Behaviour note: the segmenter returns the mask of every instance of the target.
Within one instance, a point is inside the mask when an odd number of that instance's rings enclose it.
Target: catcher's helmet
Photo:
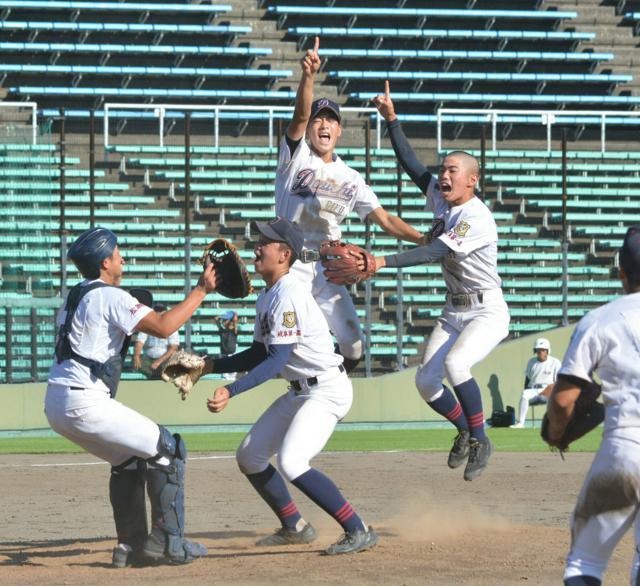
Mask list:
[[[85,278],[98,278],[100,274],[100,263],[106,258],[112,255],[117,243],[117,238],[115,234],[106,228],[96,227],[88,230],[81,234],[74,242],[69,249],[67,256],[74,263]]]
[[[545,350],[550,351],[550,343],[548,339],[544,338],[539,338],[535,341],[534,348],[533,347],[534,351],[541,349]]]

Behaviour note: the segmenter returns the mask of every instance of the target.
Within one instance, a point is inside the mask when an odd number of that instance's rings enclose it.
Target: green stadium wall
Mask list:
[[[173,387],[160,381],[123,381],[117,394],[120,401],[163,425],[245,425],[253,423],[272,401],[286,390],[286,383],[281,380],[269,381],[260,387],[234,398],[225,411],[215,416],[206,410],[206,398],[223,382],[219,379],[205,379],[198,384],[186,401],[181,401]],[[442,422],[443,420],[421,400],[414,384],[415,367],[403,371],[371,378],[354,378],[354,403],[344,422],[355,423],[403,424],[425,422]],[[473,369],[473,374],[482,390],[485,416],[489,417],[494,409],[504,410],[507,405],[517,407],[524,380],[524,370],[527,362],[533,355],[533,345],[536,338],[542,336],[550,339],[553,356],[562,358],[574,326],[567,326],[508,341],[500,345],[480,364]],[[0,432],[48,429],[48,425],[43,408],[46,383],[23,383],[0,385]]]

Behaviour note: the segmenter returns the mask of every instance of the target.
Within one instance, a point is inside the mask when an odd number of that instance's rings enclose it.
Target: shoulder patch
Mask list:
[[[461,220],[454,228],[454,233],[460,237],[464,237],[471,227],[469,223],[464,220]]]
[[[291,328],[295,327],[297,322],[296,318],[296,314],[294,310],[289,312],[283,312],[283,320],[282,325],[287,328]]]

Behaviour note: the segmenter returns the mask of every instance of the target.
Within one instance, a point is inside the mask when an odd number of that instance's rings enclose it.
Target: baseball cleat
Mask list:
[[[316,539],[317,535],[316,531],[310,523],[307,523],[301,531],[296,531],[293,529],[281,527],[272,534],[260,539],[256,543],[256,545],[261,546],[287,545],[306,544],[313,542]]]
[[[344,533],[337,542],[329,546],[324,552],[327,555],[334,555],[351,553],[355,553],[369,549],[375,546],[378,542],[378,536],[370,525],[366,530],[358,530]]]
[[[182,538],[180,542],[172,542],[178,547],[169,548],[165,534],[159,534],[154,531],[148,537],[143,548],[143,554],[147,560],[158,563],[181,564],[185,564],[190,563],[201,557],[207,555],[208,551],[205,545]]]
[[[524,423],[516,423],[509,426],[509,427],[513,429],[524,429],[525,427]]]
[[[455,437],[453,445],[449,453],[448,462],[448,466],[453,469],[454,469],[460,466],[466,461],[469,454],[469,443],[470,433],[465,430],[459,430],[459,434]]]
[[[131,555],[133,552],[133,548],[128,545],[123,543],[119,543],[113,550],[112,561],[112,566],[116,568],[125,568],[132,565]]]
[[[488,437],[481,440],[470,438],[469,443],[469,456],[467,465],[464,472],[464,479],[470,481],[481,475],[487,465],[493,449],[493,447]]]

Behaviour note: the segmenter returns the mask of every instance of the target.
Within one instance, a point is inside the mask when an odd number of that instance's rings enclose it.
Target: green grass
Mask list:
[[[449,451],[455,432],[451,430],[402,429],[398,430],[352,431],[335,431],[324,451]],[[0,454],[69,453],[78,453],[84,451],[68,440],[58,437],[0,438]],[[508,428],[489,429],[489,435],[497,451],[534,452],[546,452],[549,448],[541,441],[538,429],[513,430]],[[183,435],[190,452],[209,452],[213,451],[234,452],[245,434],[241,433],[216,432],[214,433],[188,433]],[[575,443],[570,451],[595,451],[600,444],[601,432],[596,430]]]

